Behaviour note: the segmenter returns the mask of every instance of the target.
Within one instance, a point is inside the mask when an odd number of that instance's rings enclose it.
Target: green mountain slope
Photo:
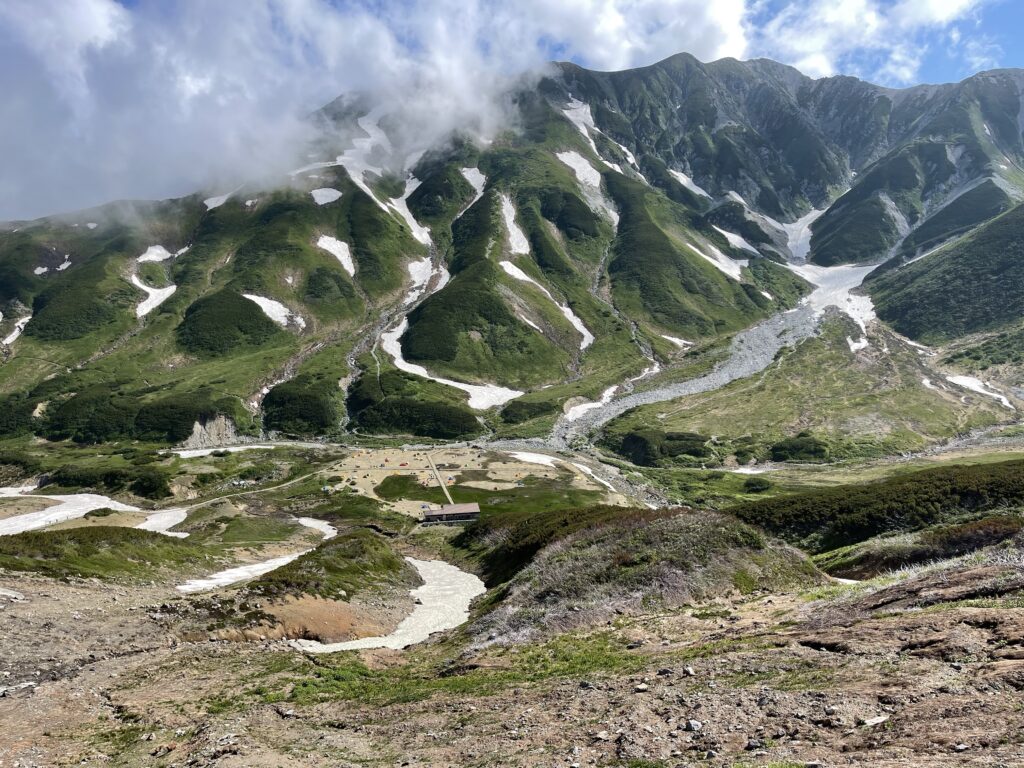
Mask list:
[[[881,318],[909,337],[931,343],[940,343],[971,333],[996,329],[1024,317],[1024,206],[1017,206],[959,241],[898,270],[889,271],[868,282],[868,288]]]

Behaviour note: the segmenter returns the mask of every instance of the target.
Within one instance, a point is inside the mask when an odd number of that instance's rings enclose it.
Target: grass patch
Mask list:
[[[103,579],[134,579],[151,578],[164,569],[190,567],[209,560],[209,553],[194,544],[153,532],[121,527],[94,526],[55,531],[30,532],[0,537],[0,567],[12,571],[32,572],[54,577],[93,577]]]

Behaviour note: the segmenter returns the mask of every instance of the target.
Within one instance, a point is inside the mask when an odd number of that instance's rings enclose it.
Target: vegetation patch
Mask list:
[[[0,568],[39,573],[54,577],[92,577],[104,579],[150,578],[162,569],[196,565],[209,559],[209,555],[202,549],[188,542],[152,532],[122,527],[90,526],[57,531],[29,532],[0,537]]]
[[[969,466],[940,467],[860,485],[847,485],[810,491],[737,505],[728,510],[740,518],[818,553],[854,544],[884,533],[915,531],[962,515],[1024,504],[1024,461],[1015,461]]]

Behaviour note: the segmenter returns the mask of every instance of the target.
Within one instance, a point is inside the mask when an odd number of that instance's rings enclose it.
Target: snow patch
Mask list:
[[[611,402],[618,387],[616,384],[607,388],[602,394],[599,400],[585,403],[572,407],[565,413],[565,421],[575,421],[587,412],[604,406]]]
[[[65,255],[64,261],[59,265],[56,268],[57,271],[63,271],[69,268],[72,263],[68,255]]]
[[[690,176],[682,172],[674,170],[669,170],[669,172],[679,183],[692,192],[700,196],[708,198],[712,197],[708,192],[694,182]]]
[[[466,207],[467,210],[477,203],[484,193],[486,185],[486,177],[478,168],[469,167],[460,169],[461,174],[474,189],[475,195],[472,201]]]
[[[971,376],[960,375],[956,376],[947,376],[946,379],[952,383],[969,390],[997,400],[1005,407],[1011,410],[1016,410],[1009,400],[1001,393],[995,390],[992,385]]]
[[[870,346],[870,343],[866,336],[859,340],[855,340],[850,337],[846,338],[850,351],[855,353]]]
[[[341,264],[343,268],[350,276],[354,276],[355,272],[355,265],[351,256],[349,245],[345,242],[331,236],[323,235],[317,241],[317,246],[336,257]]]
[[[310,193],[317,205],[325,205],[334,202],[342,197],[342,193],[338,189],[324,187],[311,190]]]
[[[137,529],[161,533],[165,535],[177,538],[185,538],[189,536],[188,532],[169,531],[169,529],[185,521],[187,517],[187,508],[172,508],[156,511],[148,515],[145,521],[136,526]]]
[[[86,225],[88,229],[92,230],[97,228],[98,224],[94,222],[88,222]]]
[[[31,319],[32,315],[29,315],[16,321],[15,326],[11,333],[3,339],[3,344],[9,346],[19,337]]]
[[[204,578],[190,580],[176,587],[179,592],[189,594],[211,590],[248,580],[270,572],[295,560],[313,550],[307,549],[298,552],[282,556],[261,562],[233,568],[218,572]],[[298,522],[303,526],[313,528],[323,533],[325,540],[333,537],[338,532],[333,527],[321,521],[310,518],[298,518]]]
[[[414,238],[421,243],[429,246],[432,242],[429,230],[418,223],[407,206],[408,197],[420,186],[421,181],[412,176],[406,182],[404,193],[401,198],[394,198],[389,201],[390,205],[398,212],[409,228]]]
[[[249,444],[244,445],[212,448],[190,449],[179,449],[171,452],[182,458],[188,459],[192,458],[209,456],[215,452],[225,452],[234,453],[251,450],[271,450],[275,447],[271,445]]]
[[[617,228],[620,218],[618,212],[614,207],[605,197],[600,187],[601,175],[590,163],[590,162],[576,151],[556,152],[556,157],[564,164],[572,170],[581,186],[588,203],[592,209],[599,212],[603,211]]]
[[[571,99],[567,107],[562,110],[563,114],[573,123],[588,142],[595,155],[599,155],[596,145],[588,130],[596,128],[591,109],[589,105],[575,99]]]
[[[176,285],[170,285],[164,288],[152,288],[141,281],[138,276],[133,274],[130,281],[133,285],[147,294],[147,298],[138,304],[136,308],[136,316],[140,318],[144,317],[170,297],[176,290]]]
[[[584,350],[592,344],[595,338],[569,306],[559,303],[547,289],[510,261],[502,261],[498,264],[510,276],[517,280],[531,284],[538,288],[549,300],[553,302],[570,323],[581,334],[580,351]]]
[[[922,378],[922,383],[925,388],[938,391],[938,387],[933,384],[929,378],[926,377]]]
[[[510,249],[513,254],[529,254],[529,243],[526,236],[518,225],[515,220],[515,209],[511,201],[507,195],[503,193],[500,196],[502,215],[508,232]]]
[[[454,628],[468,621],[471,601],[487,590],[479,578],[443,561],[427,561],[405,558],[417,570],[424,584],[410,592],[416,604],[411,614],[404,619],[393,632],[386,636],[363,638],[345,642],[326,644],[309,640],[292,640],[291,645],[298,650],[313,653],[330,653],[349,650],[380,648],[399,650],[427,640],[432,634]]]
[[[550,468],[557,468],[555,463],[556,459],[548,455],[530,452],[518,451],[514,451],[509,453],[509,455],[521,462],[546,466]]]
[[[203,201],[208,211],[212,210],[222,205],[230,198],[234,191],[233,191],[223,195],[208,198]]]
[[[50,268],[43,266],[34,268],[33,272],[36,276],[40,276],[48,272]]]
[[[599,187],[601,182],[601,174],[581,155],[575,151],[564,151],[556,153],[556,157],[573,171],[579,181],[582,183],[592,187]]]
[[[305,328],[306,324],[303,318],[278,301],[257,295],[251,294],[243,294],[244,297],[257,304],[267,317],[280,326],[285,328],[290,323],[296,325],[300,330]]]
[[[688,341],[680,338],[667,335],[661,334],[661,338],[662,338],[677,346],[681,348],[688,346],[692,346],[695,342]]]
[[[595,481],[604,486],[611,491],[615,491],[616,490],[612,484],[601,478],[589,467],[583,464],[571,462],[572,466],[583,472]]]
[[[0,488],[0,498],[21,497],[27,496],[57,502],[46,509],[14,516],[0,520],[0,535],[12,535],[49,526],[69,520],[84,517],[88,512],[103,508],[130,512],[139,511],[136,507],[124,504],[98,494],[49,495],[33,494],[34,485],[12,488]]]
[[[712,245],[708,244],[707,246],[711,254],[710,256],[692,244],[688,243],[686,244],[699,256],[706,260],[720,271],[736,281],[741,281],[741,268],[747,266],[749,262],[746,260],[733,260],[726,256],[718,249]]]
[[[712,225],[714,229],[724,236],[731,246],[737,249],[746,250],[760,256],[760,252],[746,240],[742,236],[729,232],[714,225]]]
[[[390,331],[381,335],[381,345],[384,351],[391,356],[395,365],[398,369],[466,392],[469,396],[469,407],[475,410],[484,410],[501,405],[525,393],[495,385],[473,385],[433,376],[422,366],[407,362],[403,356],[400,339],[408,327],[408,318],[403,318],[400,324]]]

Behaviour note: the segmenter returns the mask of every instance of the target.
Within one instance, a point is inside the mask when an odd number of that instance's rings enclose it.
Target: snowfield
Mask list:
[[[799,219],[790,223],[782,223],[768,217],[764,217],[768,222],[783,231],[787,237],[787,245],[795,262],[805,262],[810,251],[810,243],[812,235],[811,226],[828,209],[815,209]]]
[[[605,390],[598,401],[592,401],[571,407],[565,414],[565,420],[570,422],[575,421],[589,411],[600,408],[611,402],[618,387],[617,385],[612,385]]]
[[[342,197],[342,193],[337,189],[325,187],[312,190],[310,193],[317,205],[322,206],[336,201]]]
[[[688,341],[684,339],[663,334],[661,334],[661,338],[666,339],[666,340],[680,348],[683,348],[687,346],[692,346],[694,342]]]
[[[520,462],[535,464],[552,468],[557,468],[555,463],[556,459],[548,455],[530,452],[520,451],[513,451],[508,454]]]
[[[398,369],[466,392],[469,396],[469,407],[475,410],[483,410],[502,405],[524,394],[523,392],[494,385],[473,385],[433,376],[422,366],[410,363],[404,359],[401,347],[400,339],[408,327],[408,319],[404,317],[394,329],[381,335],[381,347],[390,356]]]
[[[384,112],[383,108],[378,108],[357,120],[358,126],[367,134],[367,138],[353,139],[353,147],[337,157],[334,163],[317,163],[292,173],[298,173],[302,170],[333,165],[341,165],[346,169],[352,181],[384,211],[389,212],[388,208],[373,192],[365,182],[364,175],[368,172],[378,176],[383,175],[383,169],[370,163],[369,159],[378,149],[387,154],[392,153],[392,145],[384,132],[379,126],[379,122]]]
[[[42,510],[19,515],[0,520],[0,535],[11,535],[42,528],[69,520],[81,518],[91,511],[106,508],[118,511],[135,512],[139,509],[97,494],[50,495],[32,494],[34,485],[12,488],[0,488],[0,498],[21,497],[37,498],[56,502],[55,504]]]
[[[171,452],[184,459],[209,456],[215,452],[223,451],[233,453],[251,450],[271,450],[275,447],[271,445],[249,444],[215,448],[187,449],[178,449]]]
[[[994,389],[991,384],[986,383],[975,377],[963,375],[956,376],[947,376],[946,379],[952,383],[974,392],[994,399],[998,401],[1005,407],[1011,410],[1017,410],[1006,396]]]
[[[862,338],[866,338],[868,323],[876,319],[873,303],[867,295],[853,295],[851,291],[860,286],[867,275],[875,269],[876,265],[865,266],[845,265],[826,267],[810,264],[795,265],[786,264],[791,270],[815,286],[815,290],[804,300],[814,311],[816,317],[820,317],[828,306],[834,306],[841,310],[857,323],[862,333]]]
[[[177,591],[187,594],[208,591],[248,580],[266,574],[295,560],[312,550],[306,549],[301,551],[260,562],[219,571],[204,578],[190,580],[176,587]],[[310,518],[298,518],[298,522],[305,527],[311,528],[322,533],[325,540],[333,537],[337,532],[335,528],[324,522]]]
[[[726,256],[714,246],[709,244],[706,245],[711,255],[701,250],[691,243],[686,243],[691,250],[699,256],[707,261],[720,271],[729,277],[737,281],[741,280],[741,269],[750,263],[746,260],[733,260]]]
[[[429,230],[418,223],[408,207],[407,201],[409,197],[421,184],[420,180],[412,177],[407,180],[403,195],[399,198],[394,198],[389,201],[390,205],[395,209],[409,228],[414,238],[422,244],[429,246],[432,242]]]
[[[592,210],[599,214],[603,212],[617,228],[620,218],[618,212],[615,208],[605,197],[600,187],[601,175],[590,163],[586,158],[574,151],[556,152],[557,158],[573,171],[588,203]]]
[[[161,245],[153,245],[148,247],[146,251],[137,259],[137,263],[157,262],[161,262],[172,258],[172,254]]]
[[[331,236],[323,235],[318,240],[316,245],[336,257],[345,271],[352,277],[355,273],[355,265],[351,256],[349,245],[345,242]]]
[[[684,173],[674,170],[669,170],[669,174],[673,176],[679,183],[692,192],[698,195],[708,198],[712,197],[709,193],[694,182],[691,177]]]
[[[514,279],[534,285],[554,304],[581,335],[580,350],[584,350],[594,342],[595,338],[571,308],[558,302],[546,288],[540,284],[511,262],[506,260],[499,263],[502,269]]]
[[[14,343],[21,334],[31,319],[31,314],[16,321],[15,326],[11,333],[3,339],[3,344],[8,346]]]
[[[590,163],[590,162],[576,151],[565,151],[556,153],[556,157],[564,164],[572,170],[580,183],[593,187],[599,187],[601,182],[601,175]]]
[[[136,308],[136,317],[141,318],[147,315],[175,293],[177,286],[172,284],[164,288],[153,288],[143,283],[134,273],[131,277],[131,283],[136,287],[143,291],[147,294],[147,298],[138,304]]]
[[[475,195],[471,202],[467,205],[465,210],[467,210],[477,203],[483,195],[486,187],[486,177],[478,168],[472,167],[469,167],[460,169],[461,174],[474,189]]]
[[[410,592],[416,603],[412,613],[404,619],[391,634],[380,637],[368,637],[345,642],[326,644],[309,640],[292,640],[291,645],[298,650],[311,653],[331,653],[349,650],[380,648],[399,650],[427,640],[432,634],[457,627],[468,621],[471,601],[487,590],[479,578],[443,561],[427,561],[405,558],[417,571],[424,584]]]
[[[511,201],[507,195],[503,193],[500,197],[502,215],[508,232],[510,249],[513,254],[529,254],[529,243],[526,236],[516,222],[515,218],[516,214],[515,209]]]
[[[169,529],[185,521],[188,511],[184,508],[170,508],[172,509],[159,510],[150,514],[144,522],[136,526],[137,529],[161,533],[165,535],[177,538],[185,538],[190,535],[186,532],[169,531]]]
[[[757,249],[741,236],[727,231],[715,225],[712,225],[715,230],[722,234],[733,248],[745,250],[760,256],[760,253]]]
[[[277,324],[282,327],[287,327],[289,323],[294,323],[300,330],[305,328],[306,323],[303,318],[278,301],[257,295],[251,294],[243,294],[244,297],[257,304],[267,317]]]

